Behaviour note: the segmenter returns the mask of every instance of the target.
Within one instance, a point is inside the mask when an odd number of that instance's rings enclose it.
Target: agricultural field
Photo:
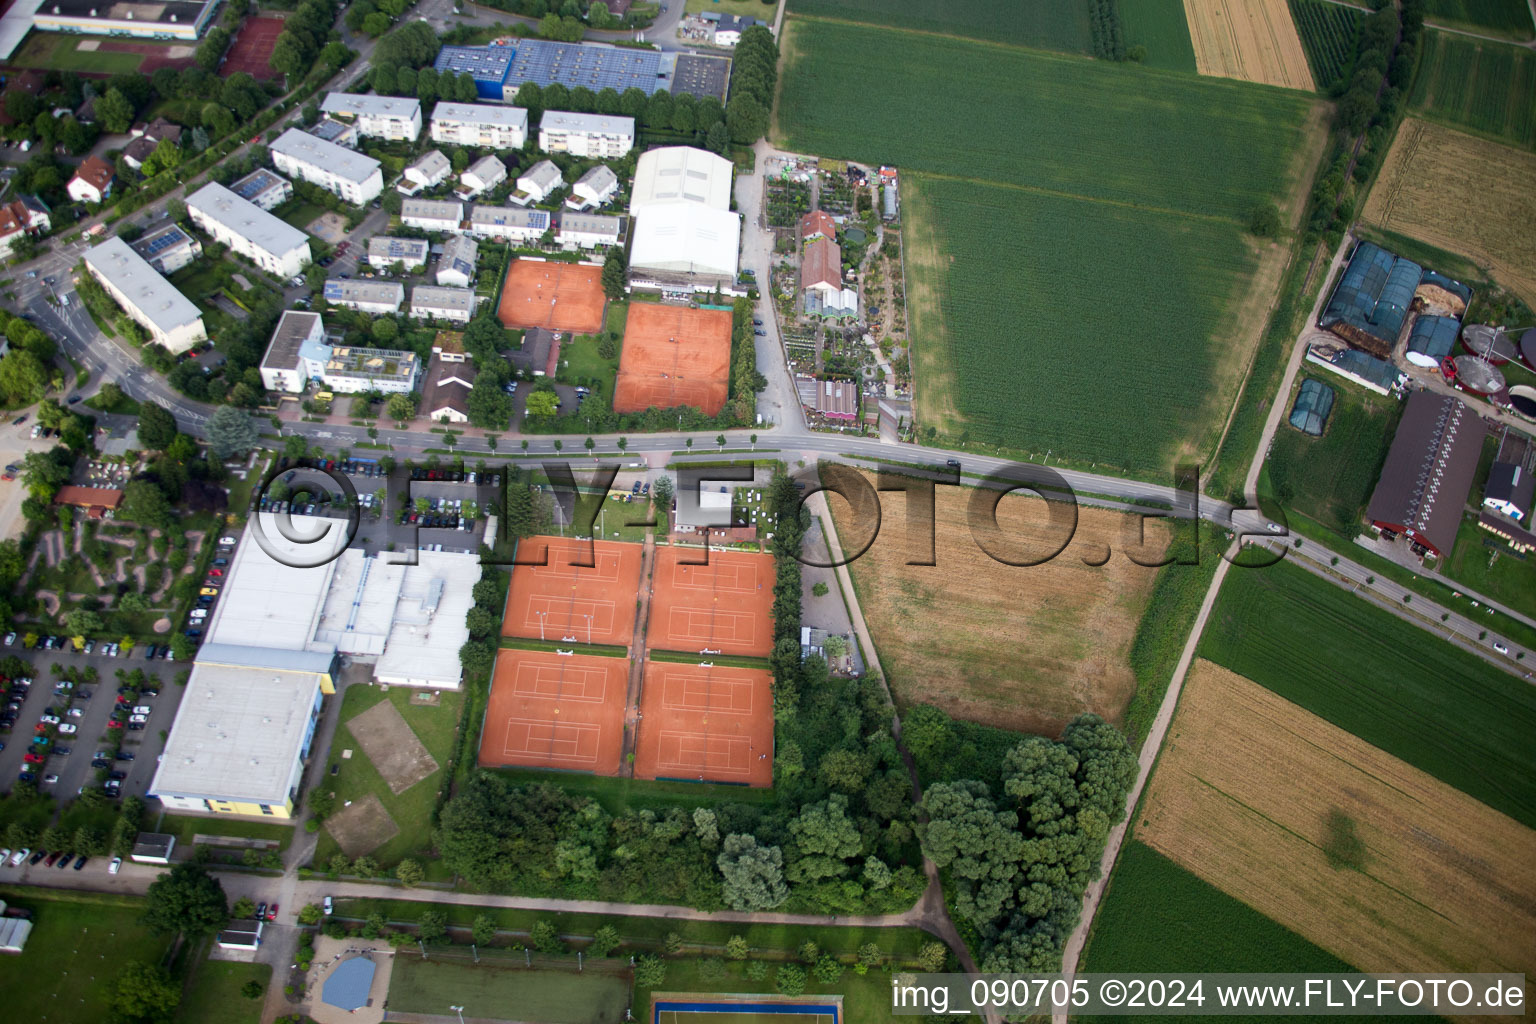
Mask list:
[[[1230,572],[1209,618],[1198,651],[1199,655],[1254,681],[1350,733],[1526,825],[1536,827],[1536,746],[1529,741],[1536,729],[1536,688],[1441,640],[1430,633],[1297,566],[1283,562],[1267,569]]]
[[[1315,88],[1307,59],[1285,0],[1183,0],[1199,74],[1309,91]]]
[[[1467,255],[1527,303],[1536,306],[1536,234],[1529,229],[1536,220],[1536,153],[1524,152],[1413,117],[1404,120],[1365,206],[1363,219],[1384,229]]]
[[[1359,29],[1363,16],[1362,10],[1323,0],[1288,0],[1292,19],[1310,64],[1314,81],[1318,88],[1325,91],[1345,79],[1353,67]]]
[[[1209,662],[1198,661],[1185,684],[1178,711],[1138,815],[1137,838],[1205,880],[1362,970],[1376,972],[1505,970],[1528,973],[1536,969],[1536,905],[1527,896],[1536,889],[1536,832],[1298,707],[1268,689]]]
[[[1426,20],[1474,32],[1504,36],[1514,39],[1529,40],[1536,34],[1536,29],[1527,0],[1426,0]]]
[[[1536,149],[1536,104],[1530,100],[1536,93],[1536,52],[1519,46],[1477,40],[1442,32],[1425,32],[1425,48],[1409,102],[1411,108],[1427,117],[1529,149]]]
[[[1288,213],[1326,135],[1318,106],[1297,95],[1193,76],[843,24],[796,20],[787,25],[780,101],[785,149],[902,166],[903,232],[917,376],[918,419],[957,443],[1005,444],[1016,451],[1129,471],[1164,470],[1178,455],[1201,456],[1213,444],[1279,281],[1285,254],[1281,246],[1255,246],[1241,228],[1256,201],[1278,197]],[[864,83],[886,79],[893,59],[906,72],[877,96]],[[1155,419],[1115,412],[1143,408],[1150,398],[1160,411]],[[1000,363],[1025,369],[1016,375],[990,372]]]
[[[1122,849],[1093,924],[1093,929],[1079,965],[1083,972],[1349,972],[1348,964],[1207,882],[1140,841],[1132,839]]]
[[[882,503],[884,518],[873,546],[850,566],[855,587],[898,704],[933,703],[954,717],[1009,729],[1055,735],[1077,714],[1092,711],[1120,724],[1135,687],[1128,652],[1157,575],[1157,569],[1133,564],[1124,552],[1138,519],[1098,508],[1080,507],[1077,532],[1064,552],[1040,566],[1003,565],[979,548],[972,536],[967,515],[974,488],[940,487],[935,494],[935,566],[910,566],[903,498],[892,496]],[[1043,552],[1049,550],[1045,505],[1038,498],[1012,494],[997,507],[1004,535]],[[867,542],[871,515],[858,515],[841,497],[829,498],[844,550],[852,552]],[[1159,522],[1148,522],[1144,561],[1156,560],[1169,537]],[[1113,553],[1102,567],[1084,563],[1101,561],[1106,545]]]
[[[942,33],[1072,53],[1091,53],[1093,44],[1089,13],[1090,0],[1057,0],[1051,3],[1021,3],[999,4],[992,0],[789,0],[788,15],[816,16],[928,32]]]
[[[1312,437],[1283,422],[1277,432],[1265,468],[1271,493],[1288,509],[1311,519],[1330,530],[1350,538],[1360,532],[1363,513],[1384,462],[1402,410],[1402,403],[1391,397],[1383,396],[1333,380],[1324,381],[1337,395],[1323,437]]]
[[[1118,6],[1124,41],[1127,50],[1137,46],[1145,47],[1145,53],[1140,62],[1150,67],[1191,72],[1197,71],[1195,55],[1182,0],[1119,0]]]

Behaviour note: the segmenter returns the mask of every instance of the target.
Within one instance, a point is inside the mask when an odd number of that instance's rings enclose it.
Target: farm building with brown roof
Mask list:
[[[1487,430],[1483,421],[1470,407],[1454,397],[1428,392],[1415,392],[1409,399],[1366,513],[1373,527],[1386,538],[1405,537],[1416,552],[1442,557],[1452,550]]]

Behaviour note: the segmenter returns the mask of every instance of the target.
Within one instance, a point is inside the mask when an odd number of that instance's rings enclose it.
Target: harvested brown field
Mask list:
[[[398,795],[437,771],[439,765],[392,703],[385,700],[352,718],[347,724],[368,758],[394,794]]]
[[[1404,120],[1364,209],[1363,219],[1380,227],[1471,258],[1528,303],[1536,304],[1536,199],[1536,153],[1521,151],[1413,117]]]
[[[1201,877],[1365,972],[1508,971],[1536,975],[1536,832],[1279,697],[1245,678],[1202,659],[1192,668],[1137,826],[1137,837]],[[1330,835],[1329,819],[1340,812],[1350,820],[1364,849],[1358,867],[1332,867],[1324,851]]]
[[[978,547],[967,521],[973,488],[939,487],[936,492],[934,566],[911,566],[906,561],[927,556],[926,545],[909,549],[904,496],[896,492],[883,495],[883,519],[876,542],[850,566],[857,594],[895,696],[900,703],[931,702],[958,718],[1006,728],[1054,735],[1077,714],[1092,711],[1119,725],[1136,685],[1127,655],[1158,570],[1133,564],[1124,553],[1136,539],[1137,518],[1106,510],[1080,507],[1076,534],[1061,554],[1039,566],[1013,566],[997,561]],[[1002,536],[1042,553],[1051,545],[1044,501],[1021,493],[1005,497],[996,509]],[[843,548],[850,555],[867,542],[869,516],[856,516],[844,498],[828,494]],[[1163,552],[1169,536],[1161,523],[1148,521],[1144,562]]]
[[[1310,91],[1316,87],[1286,0],[1182,0],[1200,74]]]
[[[371,793],[325,818],[324,826],[347,856],[354,859],[371,852],[398,834],[400,830],[376,794]]]

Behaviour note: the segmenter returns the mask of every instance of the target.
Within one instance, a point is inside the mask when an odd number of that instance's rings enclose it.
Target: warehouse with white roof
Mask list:
[[[634,217],[629,281],[632,287],[705,291],[717,288],[735,294],[741,229],[741,216],[731,211],[732,164],[722,157],[690,147],[665,147],[644,152],[639,159],[629,208]]]

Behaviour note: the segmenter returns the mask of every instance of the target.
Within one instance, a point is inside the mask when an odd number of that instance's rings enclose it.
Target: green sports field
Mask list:
[[[1198,653],[1262,685],[1302,707],[1525,824],[1536,824],[1536,687],[1506,673],[1304,569],[1283,562],[1270,568],[1230,571],[1209,619]]]
[[[818,16],[914,30],[955,35],[1066,52],[1090,53],[1092,42],[1088,0],[1051,0],[1043,3],[1025,2],[999,3],[995,0],[790,0],[788,13]]]
[[[524,967],[519,959],[510,960],[506,966],[494,966],[484,960],[478,965],[468,960],[399,956],[394,959],[388,997],[390,1009],[408,1013],[441,1014],[449,1005],[461,1005],[467,1017],[524,1021],[542,1024],[615,1024],[624,1020],[630,1001],[629,977],[590,970],[582,972],[557,970]]]
[[[1163,471],[1179,455],[1199,457],[1213,445],[1278,279],[1282,251],[1255,247],[1244,231],[1248,213],[1261,201],[1284,200],[1323,141],[1307,97],[1225,80],[913,32],[799,17],[786,25],[776,141],[787,150],[900,166],[903,233],[920,420],[953,444],[1003,445],[1023,454],[1133,472]],[[1145,6],[1143,25],[1168,25],[1172,10]]]
[[[1410,98],[1410,107],[1431,119],[1529,149],[1536,147],[1536,52],[1505,43],[1487,42],[1432,30],[1424,34],[1425,48]]]

